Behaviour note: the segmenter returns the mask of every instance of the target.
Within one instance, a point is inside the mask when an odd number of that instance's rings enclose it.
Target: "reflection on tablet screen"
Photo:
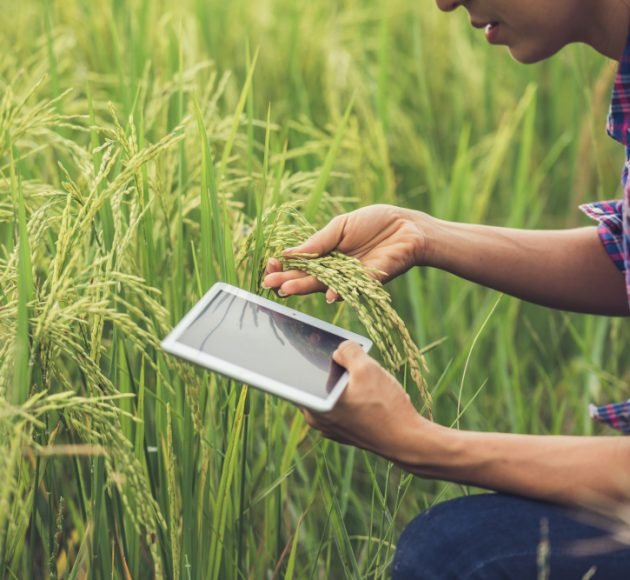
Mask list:
[[[181,335],[178,341],[190,347],[319,397],[326,398],[345,370],[332,360],[332,355],[343,338],[281,313],[251,302],[221,290]]]

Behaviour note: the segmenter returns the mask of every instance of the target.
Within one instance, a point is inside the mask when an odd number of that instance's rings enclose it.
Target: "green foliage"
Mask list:
[[[519,227],[561,227],[580,223],[576,205],[586,199],[614,196],[622,153],[600,137],[612,71],[577,46],[539,67],[521,67],[474,35],[464,14],[442,15],[434,7],[404,0],[325,0],[303,4],[288,0],[103,0],[0,0],[0,309],[0,575],[4,577],[334,578],[345,576],[387,578],[397,537],[407,521],[427,505],[462,492],[457,486],[413,479],[379,458],[326,441],[310,431],[292,406],[162,355],[159,341],[214,280],[226,280],[260,292],[261,265],[270,248],[263,221],[284,220],[283,206],[307,212],[314,227],[353,207],[375,202],[404,204],[452,220],[476,220]],[[585,403],[613,395],[627,383],[621,321],[547,312],[431,270],[414,270],[389,286],[393,304],[417,344],[425,346],[435,420],[465,428],[543,433],[591,433]],[[292,306],[365,332],[347,306],[327,307],[319,297],[290,300]]]

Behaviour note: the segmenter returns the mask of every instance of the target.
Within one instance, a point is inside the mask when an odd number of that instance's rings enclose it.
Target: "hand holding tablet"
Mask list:
[[[366,353],[373,343],[367,338],[230,285],[217,282],[185,316],[161,343],[164,350],[196,364],[261,389],[318,412],[330,411],[348,383],[348,373],[331,358],[341,342],[349,339],[359,343]]]

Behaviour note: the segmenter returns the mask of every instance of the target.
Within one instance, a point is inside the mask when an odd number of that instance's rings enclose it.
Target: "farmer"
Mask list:
[[[393,578],[487,578],[532,579],[538,576],[537,551],[541,538],[541,522],[548,522],[550,554],[548,559],[552,578],[582,578],[595,566],[594,580],[630,578],[630,548],[609,540],[610,532],[591,525],[593,521],[573,516],[595,501],[627,501],[630,484],[630,439],[614,436],[591,437],[541,436],[469,432],[450,429],[421,417],[399,383],[355,343],[345,342],[336,351],[334,359],[349,371],[350,383],[333,411],[320,415],[303,410],[309,424],[329,438],[375,452],[419,476],[473,485],[500,492],[461,498],[437,505],[417,517],[405,530],[398,545],[393,567]],[[529,231],[443,221],[419,211],[381,205],[363,208],[337,217],[300,247],[285,251],[323,255],[334,250],[359,258],[365,265],[386,273],[383,283],[418,265],[440,268],[471,281],[550,308],[610,316],[628,316],[630,283],[630,180],[621,201],[588,204],[581,209],[599,222],[598,226],[558,231]],[[484,29],[488,43],[507,46],[517,62],[530,63],[546,59],[571,42],[583,42],[620,63],[613,93],[607,132],[630,150],[630,0],[436,0],[440,9],[447,12],[462,7],[469,12],[472,27]],[[283,296],[325,291],[329,303],[340,298],[314,278],[299,271],[283,271],[279,261],[271,259],[263,284]],[[591,409],[594,417],[630,433],[630,402]],[[594,540],[600,550],[577,554],[572,549],[578,540]],[[626,185],[629,161],[622,175]]]

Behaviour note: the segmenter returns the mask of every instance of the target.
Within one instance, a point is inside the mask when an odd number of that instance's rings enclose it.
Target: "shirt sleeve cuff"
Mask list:
[[[613,428],[627,435],[630,434],[630,400],[623,402],[597,406],[593,405],[589,405],[589,412],[592,419],[604,423]]]
[[[623,245],[623,204],[621,200],[613,200],[615,201],[598,202],[581,205],[580,208],[586,215],[599,222],[598,233],[601,241],[610,258],[618,269],[622,272],[625,272],[625,268]]]

